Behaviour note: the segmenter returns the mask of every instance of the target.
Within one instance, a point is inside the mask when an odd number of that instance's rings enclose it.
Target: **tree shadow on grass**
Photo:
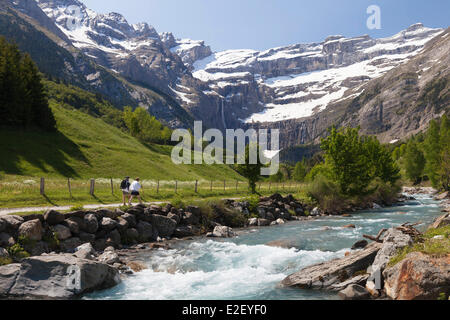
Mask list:
[[[92,194],[92,198],[94,198],[97,202],[101,204],[105,204],[105,202],[103,201],[94,194],[93,196]]]
[[[73,169],[69,163],[74,160],[83,162],[90,167],[90,163],[81,150],[79,146],[63,134],[59,132],[54,132],[50,133],[37,130],[22,130],[15,128],[0,128],[0,171],[4,171],[9,174],[25,175],[30,173],[30,170],[34,170],[38,169],[45,173],[57,173],[66,177],[76,178],[80,175]]]
[[[58,206],[58,204],[52,201],[48,196],[44,194],[43,196],[46,201],[53,206]]]

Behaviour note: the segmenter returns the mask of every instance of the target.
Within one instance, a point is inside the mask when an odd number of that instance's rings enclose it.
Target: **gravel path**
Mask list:
[[[50,206],[46,207],[29,207],[9,209],[9,208],[0,209],[0,216],[5,215],[19,213],[29,213],[46,211],[50,210],[63,211],[70,210],[73,206]],[[83,205],[83,209],[87,210],[91,210],[103,208],[114,208],[119,207],[123,205],[122,203],[117,203],[115,204],[99,204]],[[158,205],[168,202],[159,201],[161,202],[146,202],[143,204],[149,205],[153,204]],[[238,200],[242,198],[226,198],[232,200]],[[224,200],[226,199],[221,199]],[[133,203],[136,204],[138,203]]]
[[[71,206],[51,206],[47,207],[34,207],[18,208],[10,209],[6,208],[4,209],[0,209],[0,216],[5,215],[17,213],[23,213],[28,212],[26,213],[40,212],[50,210],[57,210],[62,211],[69,210],[73,207]],[[122,203],[117,203],[119,204],[106,204],[104,205],[100,204],[84,205],[83,208],[87,210],[90,210],[102,208],[110,208],[119,207],[123,205]],[[145,203],[146,205],[155,204],[161,204],[165,202],[152,202],[150,203]]]

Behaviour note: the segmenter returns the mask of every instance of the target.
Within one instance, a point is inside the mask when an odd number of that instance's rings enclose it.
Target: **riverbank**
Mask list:
[[[449,195],[447,192],[433,197],[438,201],[443,215],[435,219],[426,232],[421,232],[414,227],[421,222],[413,224],[405,223],[400,226],[387,229],[381,229],[376,236],[364,236],[374,242],[368,244],[366,240],[358,251],[346,254],[345,257],[310,266],[286,277],[281,283],[284,286],[337,292],[342,299],[353,300],[378,299],[409,300],[447,300],[450,296],[450,241],[449,236],[450,230]],[[421,191],[429,195],[435,194],[433,189],[413,189],[404,191],[414,194]]]
[[[283,197],[274,194],[271,198],[260,198],[256,210],[258,216],[252,216],[251,211],[255,210],[255,205],[247,202],[228,201],[211,208],[187,206],[183,208],[175,208],[169,205],[162,207],[155,206],[130,208],[125,212],[102,210],[83,214],[78,212],[63,216],[65,221],[58,221],[62,218],[57,214],[49,213],[42,218],[38,216],[25,217],[26,222],[43,219],[42,225],[49,224],[50,229],[55,228],[56,224],[68,227],[73,237],[64,240],[59,239],[59,245],[70,251],[84,251],[78,247],[74,248],[82,239],[86,239],[89,222],[94,225],[94,216],[97,223],[97,230],[94,238],[89,236],[95,251],[91,258],[99,263],[105,263],[120,271],[124,275],[131,274],[132,270],[139,271],[149,266],[141,259],[149,254],[153,248],[162,248],[169,249],[191,241],[167,240],[183,237],[187,240],[203,241],[203,237],[197,238],[198,235],[204,235],[208,232],[213,232],[208,236],[232,236],[236,231],[240,234],[250,231],[257,226],[272,225],[276,228],[285,226],[289,220],[296,223],[286,225],[294,227],[298,224],[311,223],[319,218],[334,217],[320,212],[319,208],[312,208],[296,201],[291,197]],[[153,242],[145,244],[137,244],[133,245],[114,242],[120,237],[120,242],[129,240],[128,236],[133,234],[138,237],[146,234],[153,237]],[[27,246],[33,245],[35,250],[42,247],[42,241],[25,243],[23,239],[17,242]],[[251,229],[241,229],[229,230],[227,226],[238,227],[250,225]],[[177,222],[171,236],[163,232],[170,232],[174,225],[170,220]],[[238,218],[244,214],[248,217],[244,220]],[[352,226],[347,226],[346,230],[353,232]],[[341,219],[348,219],[349,214],[345,214]],[[134,224],[130,215],[135,217]],[[136,242],[146,239],[137,238]],[[155,231],[159,234],[155,239]],[[79,228],[77,235],[76,224]],[[65,230],[58,226],[56,229]],[[62,232],[67,237],[68,233]]]
[[[113,288],[85,296],[86,299],[115,300],[140,299],[145,300],[202,300],[206,299],[233,300],[331,300],[339,299],[338,292],[280,287],[280,282],[288,276],[306,267],[338,258],[343,258],[346,254],[356,252],[350,248],[365,235],[376,235],[382,227],[387,229],[400,226],[406,222],[422,223],[416,227],[423,230],[442,214],[437,202],[427,195],[417,195],[415,200],[409,200],[397,206],[366,210],[356,213],[337,216],[325,216],[299,221],[291,221],[287,223],[270,227],[254,227],[234,230],[238,235],[232,238],[217,238],[195,237],[169,243],[169,249],[141,249],[122,258],[136,259],[147,268],[124,278],[122,283]],[[352,224],[356,228],[345,228]]]

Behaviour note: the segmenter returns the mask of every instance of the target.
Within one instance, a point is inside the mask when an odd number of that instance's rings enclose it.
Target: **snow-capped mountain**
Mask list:
[[[405,65],[413,59],[421,55],[426,45],[443,34],[445,30],[428,28],[420,24],[416,24],[388,38],[374,39],[366,35],[358,37],[331,36],[319,43],[298,44],[261,51],[248,49],[213,52],[209,46],[200,40],[178,39],[170,32],[159,33],[147,23],[131,24],[119,13],[100,14],[91,10],[78,0],[8,0],[9,6],[38,21],[41,28],[47,29],[58,38],[57,43],[71,51],[79,62],[79,52],[86,58],[81,66],[81,76],[103,94],[135,100],[135,104],[148,108],[149,112],[173,128],[181,126],[188,127],[192,124],[192,119],[203,120],[204,126],[222,129],[253,127],[257,126],[278,127],[284,130],[284,146],[305,143],[314,139],[342,112],[338,106],[365,95],[368,84]],[[112,77],[89,69],[87,61],[93,61],[115,77],[113,82],[104,81]],[[369,122],[361,120],[364,127],[370,128],[377,120],[368,115]],[[366,110],[368,106],[358,103],[359,110]],[[67,70],[76,72],[76,65]]]
[[[39,6],[56,24],[71,41],[74,46],[79,49],[86,55],[94,59],[98,63],[118,73],[137,81],[147,82],[159,88],[167,88],[169,84],[173,84],[179,75],[184,73],[187,69],[179,57],[172,54],[163,43],[159,35],[154,28],[146,23],[142,23],[131,25],[120,13],[99,14],[91,10],[78,0],[36,0]]]
[[[228,101],[242,100],[241,89],[254,85],[258,86],[259,102],[264,107],[260,112],[251,114],[242,121],[249,122],[269,122],[306,117],[325,109],[328,104],[343,97],[347,89],[357,87],[373,78],[377,78],[393,68],[407,61],[419,52],[428,41],[444,31],[443,30],[426,28],[421,24],[416,24],[392,37],[383,39],[373,39],[368,36],[353,38],[346,38],[342,36],[331,36],[321,43],[303,44],[272,49],[262,52],[251,50],[234,50],[219,52],[194,63],[193,76],[208,84],[210,90],[227,97]]]
[[[277,121],[307,117],[324,110],[330,102],[343,98],[348,90],[380,76],[411,58],[421,50],[428,41],[444,30],[433,29],[417,24],[389,38],[372,40],[368,35],[349,39],[342,36],[331,36],[321,43],[299,44],[262,51],[248,50],[231,50],[213,53],[204,42],[187,39],[177,39],[170,33],[158,34],[154,28],[145,23],[130,25],[123,16],[117,13],[103,14],[95,13],[78,0],[36,0],[41,9],[52,19],[75,46],[104,66],[128,78],[151,85],[174,97],[184,107],[197,115],[217,116],[220,121],[209,121],[210,125],[222,127],[239,127],[244,123]]]

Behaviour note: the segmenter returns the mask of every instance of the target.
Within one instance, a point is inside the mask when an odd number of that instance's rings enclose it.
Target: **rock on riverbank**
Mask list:
[[[380,237],[384,234],[383,238],[377,242],[373,242],[364,248],[349,254],[343,258],[317,264],[306,268],[289,276],[282,281],[282,286],[297,287],[304,289],[318,289],[332,291],[339,291],[340,298],[347,299],[357,299],[386,298],[398,300],[423,299],[436,299],[444,294],[447,298],[450,293],[450,254],[437,257],[417,252],[410,253],[401,261],[393,266],[388,265],[391,259],[397,256],[401,249],[410,246],[423,236],[412,226],[407,224],[386,230],[380,233]],[[448,215],[436,219],[435,225],[441,227]]]
[[[382,248],[382,244],[376,243],[372,243],[362,250],[357,251],[343,258],[322,263],[311,266],[289,276],[282,281],[282,286],[293,287],[298,287],[304,289],[321,289],[335,291],[340,288],[339,284],[343,283],[353,278],[356,274],[366,270],[373,262],[378,252]],[[361,282],[359,278],[357,282]]]
[[[383,276],[385,280],[384,284],[386,293],[391,298],[397,300],[417,300],[419,299],[436,300],[441,294],[450,295],[450,254],[444,257],[437,258],[418,252],[412,252],[406,256],[406,258],[394,266],[385,270]]]
[[[58,255],[48,255],[24,259],[21,263],[12,264],[0,267],[0,298],[19,299],[72,299],[90,291],[105,289],[115,286],[121,281],[117,270],[109,265],[79,258],[69,254],[60,254]]]

